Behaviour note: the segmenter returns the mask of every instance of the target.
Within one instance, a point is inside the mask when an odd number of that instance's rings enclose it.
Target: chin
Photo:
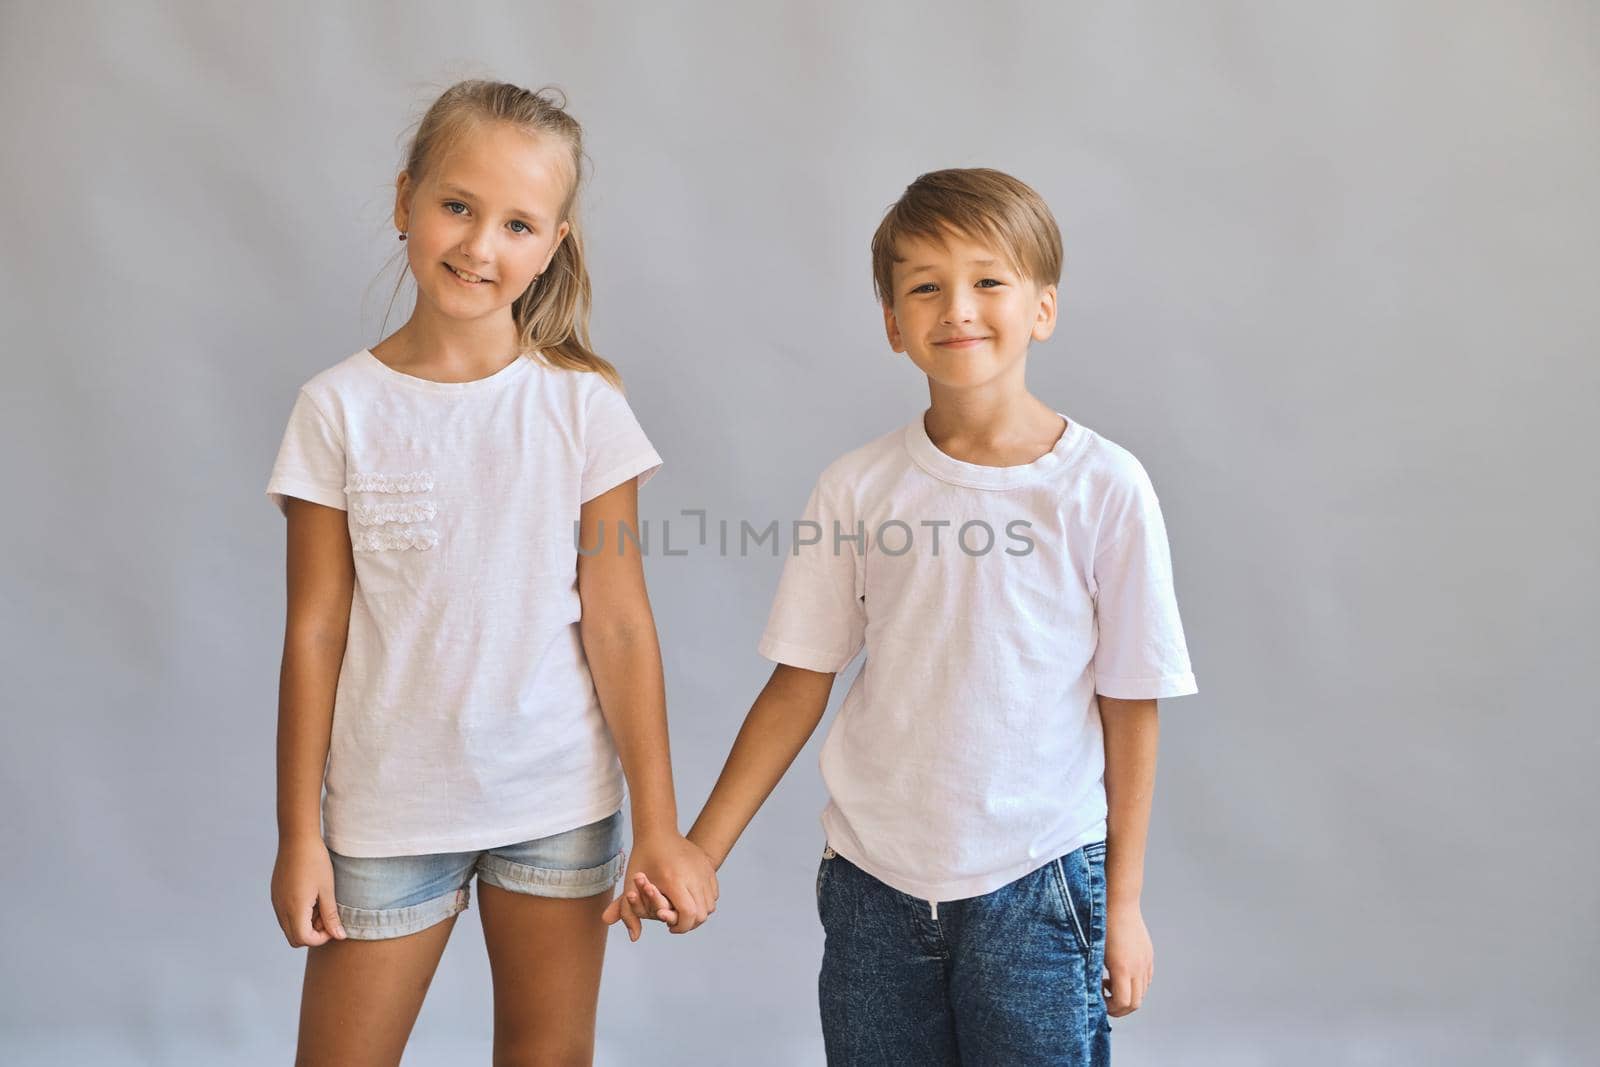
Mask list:
[[[967,389],[985,386],[1003,375],[1004,368],[987,366],[977,367],[922,366],[921,368],[926,376],[943,387],[951,389]]]
[[[427,294],[428,301],[439,313],[452,318],[477,319],[487,312],[480,300],[462,299],[470,295],[447,290],[443,293],[431,292]]]

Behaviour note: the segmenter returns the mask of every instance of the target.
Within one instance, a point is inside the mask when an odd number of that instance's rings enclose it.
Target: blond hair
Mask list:
[[[908,238],[943,243],[952,232],[991,245],[1010,261],[1012,266],[1039,286],[1058,284],[1061,272],[1062,248],[1060,229],[1047,204],[1034,189],[1006,173],[986,168],[936,170],[919,176],[887,211],[871,241],[874,288],[881,304],[893,306],[893,264],[904,261],[898,250]]]
[[[466,133],[489,123],[504,123],[531,134],[554,137],[570,149],[571,179],[558,221],[567,221],[569,229],[545,271],[515,300],[512,310],[523,352],[538,355],[551,366],[596,373],[620,388],[622,379],[614,366],[592,350],[588,327],[592,292],[577,215],[578,195],[585,172],[581,125],[566,111],[566,96],[553,87],[532,91],[510,83],[466,79],[445,90],[425,112],[407,149],[405,171],[415,188]]]

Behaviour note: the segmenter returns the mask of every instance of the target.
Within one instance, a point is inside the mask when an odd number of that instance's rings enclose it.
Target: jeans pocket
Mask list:
[[[1094,907],[1094,894],[1090,862],[1082,848],[1055,860],[1051,865],[1064,921],[1072,928],[1078,947],[1087,956],[1093,953]]]
[[[825,845],[819,865],[816,881],[816,892],[818,916],[820,921],[823,911],[823,896],[826,883],[836,854],[829,846]]]

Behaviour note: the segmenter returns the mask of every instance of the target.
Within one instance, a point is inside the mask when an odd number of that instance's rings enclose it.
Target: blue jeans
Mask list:
[[[1110,1063],[1110,1026],[1101,989],[1105,942],[1105,843],[1090,843],[987,895],[932,905],[891,888],[826,848],[817,881],[818,908],[826,936],[818,993],[828,1062],[833,1067],[892,1065],[1063,1065],[1099,1067]]]

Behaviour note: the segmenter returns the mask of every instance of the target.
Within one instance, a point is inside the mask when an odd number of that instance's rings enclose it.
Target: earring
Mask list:
[[[407,240],[407,233],[403,231],[398,234],[398,240],[403,242]]]

